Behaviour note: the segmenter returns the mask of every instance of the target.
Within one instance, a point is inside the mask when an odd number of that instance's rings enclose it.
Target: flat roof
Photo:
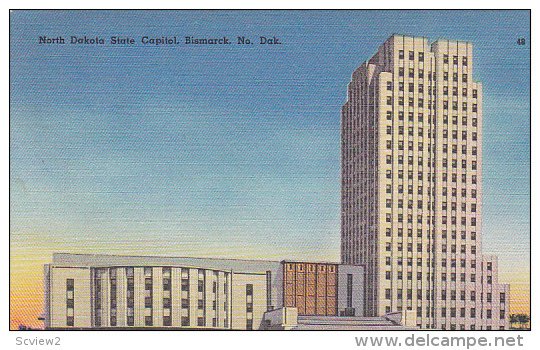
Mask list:
[[[337,265],[345,265],[337,262],[291,260],[287,259],[279,261],[275,260],[233,259],[220,258],[188,257],[152,256],[126,255],[92,254],[60,253],[54,253],[52,263],[49,265],[63,267],[98,267],[121,266],[168,266],[189,267],[222,270],[229,270],[237,272],[258,272],[275,271],[280,268],[282,263],[328,264]],[[346,265],[349,266],[362,266],[360,265]]]
[[[185,257],[149,256],[107,255],[109,254],[84,254],[62,253],[54,253],[51,266],[92,267],[121,266],[169,266],[190,267],[221,270],[232,270],[236,272],[262,272],[279,269],[280,261],[260,260],[234,259],[210,258]]]

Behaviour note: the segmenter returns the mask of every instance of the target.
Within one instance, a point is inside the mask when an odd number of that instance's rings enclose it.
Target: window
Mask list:
[[[66,325],[69,326],[74,326],[74,279],[66,279]]]
[[[415,54],[414,56],[414,51],[409,51],[409,60],[414,60]]]
[[[74,279],[67,279],[66,282],[66,289],[69,291],[73,291],[74,289]]]
[[[352,307],[353,281],[353,275],[351,274],[347,274],[347,307],[350,308]]]
[[[205,289],[204,280],[198,280],[198,292],[204,292]]]
[[[249,323],[250,318],[252,322],[253,302],[253,284],[246,284],[246,317]],[[246,328],[248,329],[252,329],[252,325],[251,323],[251,328]]]
[[[181,290],[184,291],[189,291],[189,279],[182,279],[181,284]]]

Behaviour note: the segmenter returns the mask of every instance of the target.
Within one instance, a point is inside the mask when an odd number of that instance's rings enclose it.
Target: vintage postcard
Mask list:
[[[281,11],[200,10],[178,11],[126,10],[14,10],[10,11],[10,330],[259,330],[454,331],[530,330],[531,144],[531,52],[530,11],[399,10]],[[368,346],[373,339],[357,337],[357,346]]]

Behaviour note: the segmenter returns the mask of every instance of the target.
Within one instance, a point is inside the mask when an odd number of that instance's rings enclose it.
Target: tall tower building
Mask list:
[[[473,80],[473,48],[470,42],[442,40],[429,44],[427,38],[392,35],[379,49],[375,55],[354,71],[348,90],[348,99],[342,109],[341,133],[342,141],[342,262],[346,264],[364,264],[366,269],[365,316],[375,316],[401,310],[408,318],[416,318],[417,327],[432,329],[503,329],[509,327],[508,316],[509,285],[498,283],[496,257],[482,255],[481,242],[482,212],[482,84]]]

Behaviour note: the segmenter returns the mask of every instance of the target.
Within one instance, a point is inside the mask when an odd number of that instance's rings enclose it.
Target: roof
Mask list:
[[[89,254],[53,253],[53,257],[52,266],[89,267],[131,266],[167,266],[190,267],[221,270],[233,270],[236,272],[259,272],[274,271],[280,268],[280,261],[258,260],[234,259],[208,258],[185,257],[147,256],[127,256],[121,255]]]

